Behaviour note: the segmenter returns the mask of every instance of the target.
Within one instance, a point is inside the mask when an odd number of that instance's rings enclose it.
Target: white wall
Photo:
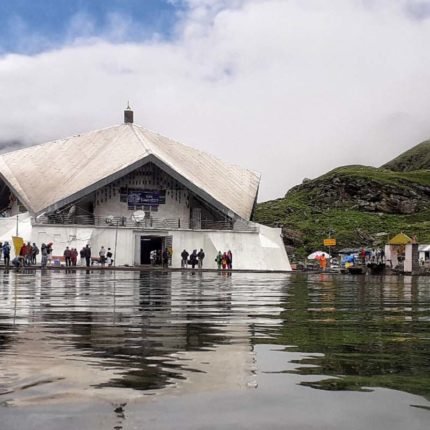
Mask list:
[[[0,217],[0,240],[3,244],[7,240],[11,246],[11,257],[13,258],[15,255],[14,248],[12,242],[12,236],[16,236],[17,219],[16,215],[9,217]],[[28,213],[22,213],[18,215],[18,235],[23,238],[25,242],[32,241],[32,228],[30,215]]]
[[[143,230],[128,228],[118,228],[116,260],[116,265],[126,265],[133,266],[140,245],[135,242],[142,236],[148,235],[173,236],[173,246],[172,267],[179,268],[181,259],[180,254],[184,248],[190,253],[194,249],[204,248],[206,256],[204,263],[205,268],[216,268],[215,258],[218,251],[226,251],[231,250],[233,254],[233,268],[248,270],[292,270],[282,241],[280,229],[274,229],[263,226],[259,226],[260,231],[256,233],[249,232],[215,231],[204,230],[200,231],[184,230],[171,230],[167,231]],[[51,225],[33,226],[32,240],[37,243],[53,241],[54,255],[62,255],[66,246],[80,248],[89,243],[92,249],[93,255],[97,255],[102,244],[106,249],[110,247],[115,255],[115,241],[116,227],[68,227]]]

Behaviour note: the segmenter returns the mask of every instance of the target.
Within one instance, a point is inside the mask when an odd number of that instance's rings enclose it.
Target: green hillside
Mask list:
[[[423,142],[408,150],[389,162],[381,167],[395,171],[412,171],[417,170],[430,169],[430,140]]]
[[[377,168],[362,166],[344,166],[336,169],[314,180],[308,180],[290,190],[284,198],[262,203],[256,207],[255,221],[272,226],[282,226],[285,243],[290,254],[300,258],[317,249],[323,248],[322,241],[330,235],[337,238],[337,249],[363,245],[372,246],[385,241],[387,237],[402,231],[411,236],[415,235],[423,243],[430,243],[430,170],[405,171],[397,172],[383,168]]]

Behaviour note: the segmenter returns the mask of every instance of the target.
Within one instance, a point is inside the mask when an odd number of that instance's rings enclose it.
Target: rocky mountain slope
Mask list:
[[[301,257],[314,250],[323,248],[322,243],[324,238],[337,237],[337,249],[364,245],[373,246],[384,242],[386,238],[402,231],[410,235],[415,235],[423,243],[430,243],[430,141],[420,144],[379,168],[363,166],[347,166],[338,168],[316,179],[308,180],[288,191],[284,198],[259,204],[255,216],[256,221],[271,226],[282,226],[286,246],[289,253]]]

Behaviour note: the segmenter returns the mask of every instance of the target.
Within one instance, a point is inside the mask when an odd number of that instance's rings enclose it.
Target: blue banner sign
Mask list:
[[[127,202],[128,200],[128,206],[158,206],[160,203],[160,191],[134,190],[130,190],[129,188],[128,193]]]

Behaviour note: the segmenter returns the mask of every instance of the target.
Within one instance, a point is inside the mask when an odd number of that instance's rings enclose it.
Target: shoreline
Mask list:
[[[12,270],[17,272],[28,271],[44,271],[49,270],[72,271],[76,270],[83,271],[122,271],[153,272],[178,272],[191,273],[195,272],[202,273],[218,273],[222,274],[224,273],[228,274],[237,273],[281,273],[285,274],[300,273],[299,271],[267,270],[239,269],[228,269],[222,270],[207,268],[198,269],[186,268],[168,268],[149,266],[104,266],[106,267],[98,266],[71,266],[67,267],[62,265],[56,266],[53,265],[43,268],[39,265],[27,266],[16,268],[10,265],[8,269],[4,265],[0,265],[0,270],[4,271],[7,270]]]
[[[28,266],[17,268],[10,266],[7,269],[4,265],[0,265],[0,271],[13,271],[17,272],[40,271],[63,271],[67,272],[74,271],[113,271],[136,272],[166,272],[170,273],[174,272],[191,273],[215,273],[232,275],[233,273],[290,274],[308,274],[319,275],[324,274],[328,275],[367,276],[390,276],[394,275],[399,276],[430,276],[430,273],[418,273],[390,272],[383,274],[376,275],[368,274],[349,274],[332,271],[322,271],[318,270],[314,271],[298,270],[284,271],[286,270],[232,269],[227,269],[223,270],[208,268],[196,269],[188,268],[168,268],[149,266],[97,266],[71,266],[67,267],[62,265],[56,266],[53,265],[42,268],[40,265]]]

